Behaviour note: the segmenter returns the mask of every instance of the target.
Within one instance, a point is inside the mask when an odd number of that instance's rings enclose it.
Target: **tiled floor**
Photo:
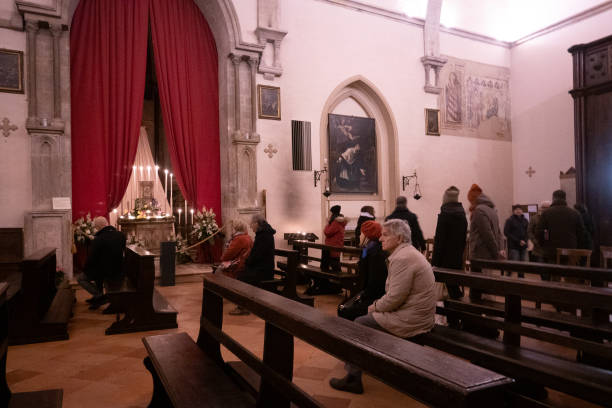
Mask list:
[[[77,301],[69,328],[70,340],[64,341],[10,347],[8,352],[7,375],[10,388],[15,392],[55,388],[64,388],[64,408],[129,407],[146,407],[152,394],[152,380],[141,362],[146,355],[141,340],[143,336],[168,332],[185,331],[195,339],[199,328],[202,290],[201,276],[184,273],[173,287],[157,288],[178,311],[179,329],[162,331],[105,336],[104,331],[112,322],[115,317],[88,310],[84,300],[89,296],[81,290],[77,290]],[[332,408],[354,408],[419,407],[423,405],[368,376],[364,377],[365,394],[355,395],[334,390],[327,385],[330,378],[344,375],[343,363],[306,343],[296,339],[294,363],[294,382],[326,406]],[[224,319],[224,330],[261,358],[263,349],[264,322],[253,316],[232,316],[225,314]],[[334,315],[341,296],[317,296],[316,308]],[[572,398],[551,392],[551,400],[563,407],[590,406]],[[198,272],[198,266],[189,266],[189,272]],[[225,359],[236,359],[228,352],[224,352]],[[230,304],[223,311],[232,310]]]

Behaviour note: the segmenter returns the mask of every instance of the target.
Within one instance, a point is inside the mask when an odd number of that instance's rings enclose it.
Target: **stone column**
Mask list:
[[[51,24],[50,29],[53,39],[53,84],[54,106],[54,115],[52,123],[53,127],[63,127],[64,124],[61,117],[60,69],[60,40],[62,33],[62,28],[61,24]]]
[[[258,102],[257,93],[256,76],[258,67],[259,59],[256,57],[250,57],[247,61],[250,67],[250,71],[251,75],[250,79],[251,83],[251,127],[250,138],[254,138],[258,135],[256,130],[257,114],[257,104]]]
[[[234,67],[234,72],[235,98],[234,102],[235,116],[235,124],[234,137],[239,138],[241,133],[241,125],[240,92],[240,64],[242,60],[242,56],[235,54],[229,54]]]
[[[37,104],[36,69],[36,55],[37,35],[39,27],[37,21],[27,20],[26,23],[27,49],[28,74],[27,81],[28,107],[28,117],[26,127],[33,127],[38,126],[37,109]]]

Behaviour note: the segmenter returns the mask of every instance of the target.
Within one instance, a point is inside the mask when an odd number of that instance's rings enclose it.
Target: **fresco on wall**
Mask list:
[[[510,111],[510,99],[509,84],[510,72],[508,68],[495,66],[448,57],[448,61],[441,71],[440,78],[442,86],[439,102],[441,113],[441,126],[442,134],[511,141]]]
[[[377,193],[377,164],[375,120],[371,118],[357,117],[334,114],[329,114],[328,119],[329,143],[329,162],[330,188],[332,193]]]

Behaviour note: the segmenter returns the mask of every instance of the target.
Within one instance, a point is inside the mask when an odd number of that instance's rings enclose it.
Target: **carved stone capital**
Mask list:
[[[254,56],[251,56],[246,59],[246,60],[249,65],[249,66],[253,67],[257,67],[259,63],[259,58]]]
[[[29,33],[34,33],[38,32],[39,28],[39,26],[38,21],[27,20],[26,23],[26,31]]]
[[[49,30],[54,39],[57,39],[61,37],[63,29],[61,24],[49,24]]]
[[[235,66],[240,64],[243,59],[243,57],[242,55],[234,54],[230,54],[229,57],[232,62]]]

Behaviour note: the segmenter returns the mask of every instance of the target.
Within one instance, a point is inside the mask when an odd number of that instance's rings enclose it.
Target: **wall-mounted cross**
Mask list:
[[[9,125],[10,122],[8,118],[4,117],[0,123],[1,123],[0,128],[2,131],[3,136],[8,137],[10,133],[10,131],[16,131],[18,127],[15,125]]]
[[[268,144],[268,145],[264,150],[265,153],[267,153],[269,158],[272,158],[274,154],[278,152],[278,151],[272,144]]]
[[[529,166],[528,170],[525,173],[531,178],[534,173],[536,173],[536,171],[531,168],[533,167]]]

